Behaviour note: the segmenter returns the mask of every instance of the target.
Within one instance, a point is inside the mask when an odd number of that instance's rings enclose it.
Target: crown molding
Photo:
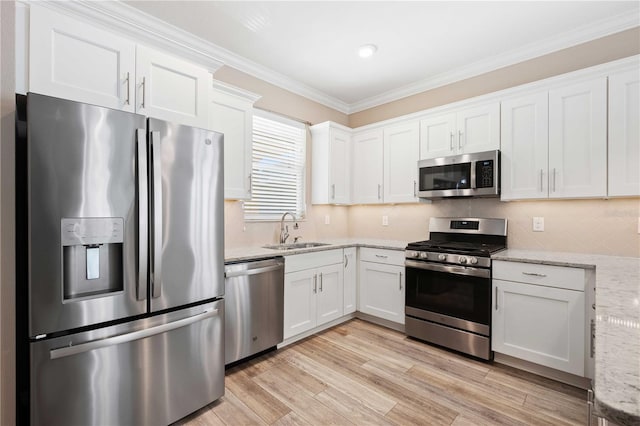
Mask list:
[[[601,21],[574,29],[558,36],[548,38],[542,41],[530,44],[520,48],[476,62],[466,66],[434,76],[412,84],[380,94],[349,105],[349,114],[358,112],[439,87],[532,59],[583,43],[636,27],[640,26],[638,15],[630,14],[621,14]]]
[[[396,89],[350,104],[243,57],[145,13],[120,1],[93,1],[87,0],[57,1],[20,0],[21,3],[48,7],[62,13],[88,20],[108,30],[117,30],[119,34],[126,36],[139,43],[158,48],[202,65],[213,73],[225,65],[345,114],[351,114],[472,77],[599,38],[639,26],[638,16],[633,14],[623,14],[572,30],[560,35],[502,54]]]

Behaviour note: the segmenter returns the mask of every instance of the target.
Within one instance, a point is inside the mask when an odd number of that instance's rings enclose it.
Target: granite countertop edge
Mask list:
[[[492,256],[493,260],[498,260],[580,268],[595,271],[596,300],[596,333],[595,376],[593,381],[595,414],[621,425],[640,424],[640,364],[636,361],[640,355],[640,309],[638,305],[640,298],[640,258],[603,255],[512,249],[507,249]]]

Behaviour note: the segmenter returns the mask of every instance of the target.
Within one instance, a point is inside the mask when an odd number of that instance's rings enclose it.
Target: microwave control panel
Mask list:
[[[490,188],[494,186],[494,160],[485,160],[481,161],[476,161],[476,188]]]

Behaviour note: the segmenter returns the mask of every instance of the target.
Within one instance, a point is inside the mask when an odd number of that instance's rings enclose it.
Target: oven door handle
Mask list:
[[[410,260],[405,260],[405,267],[448,273],[460,275],[473,276],[485,278],[490,278],[490,270],[488,269],[477,268],[452,265],[445,265],[433,263],[421,262]]]

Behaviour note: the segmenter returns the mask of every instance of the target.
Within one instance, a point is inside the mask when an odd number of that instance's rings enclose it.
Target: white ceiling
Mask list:
[[[415,1],[287,1],[126,1],[132,6],[221,47],[226,64],[347,113],[353,112],[485,72],[640,25],[640,2],[589,1],[551,2],[505,1],[501,2]],[[372,58],[362,59],[357,56],[357,47],[370,42],[378,46],[378,51]]]

